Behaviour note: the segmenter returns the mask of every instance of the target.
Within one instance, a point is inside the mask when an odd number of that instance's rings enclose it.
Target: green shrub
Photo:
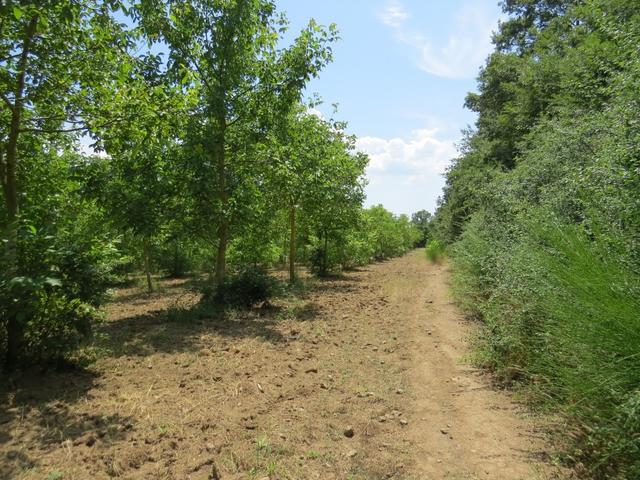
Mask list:
[[[426,255],[429,260],[434,263],[440,263],[444,257],[444,253],[445,251],[444,246],[439,240],[436,239],[429,241],[425,249]]]
[[[263,269],[251,266],[246,266],[237,273],[228,277],[221,285],[217,286],[210,297],[216,303],[224,305],[240,307],[249,307],[270,298],[275,293],[276,281],[266,273]]]
[[[316,245],[311,251],[309,259],[310,263],[310,268],[311,272],[318,276],[322,277],[328,275],[330,269],[333,265],[330,261],[330,257],[329,252],[322,247]]]
[[[53,224],[39,230],[24,220],[18,232],[17,257],[14,266],[10,268],[0,264],[0,347],[0,353],[7,354],[9,346],[9,321],[14,321],[13,352],[17,358],[12,358],[13,366],[38,363],[59,362],[67,358],[79,344],[90,336],[92,322],[99,317],[97,308],[106,298],[107,285],[113,281],[111,273],[120,258],[115,243],[97,236],[84,221],[86,217],[79,216],[74,225],[60,226]]]
[[[455,274],[455,292],[469,311],[483,319],[483,328],[479,340],[479,359],[483,365],[492,368],[502,380],[522,382],[531,400],[540,407],[564,414],[572,432],[571,457],[583,463],[595,478],[638,478],[640,437],[630,433],[640,422],[638,406],[638,386],[640,382],[640,278],[621,263],[599,238],[581,228],[555,221],[549,212],[536,214],[530,208],[524,220],[512,216],[506,224],[504,215],[492,215],[480,212],[473,217],[459,241],[452,249]]]
[[[349,232],[338,246],[338,254],[342,268],[345,270],[349,270],[359,266],[363,266],[369,263],[373,257],[373,247],[366,231],[356,230],[358,231]]]
[[[3,318],[15,317],[21,329],[22,336],[19,348],[20,362],[24,365],[39,363],[61,363],[69,353],[79,346],[81,342],[90,335],[92,323],[98,318],[98,312],[94,307],[76,298],[68,298],[59,279],[46,277],[14,277],[7,281],[0,281],[0,302],[3,306],[1,310]]]

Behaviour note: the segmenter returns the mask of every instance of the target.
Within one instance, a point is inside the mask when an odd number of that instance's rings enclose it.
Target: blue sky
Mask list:
[[[367,205],[381,203],[392,212],[409,214],[421,209],[434,210],[444,182],[442,175],[450,159],[456,156],[455,145],[461,137],[460,131],[474,122],[474,115],[462,107],[466,93],[475,89],[475,76],[491,49],[491,33],[496,29],[501,13],[496,0],[278,0],[278,8],[287,14],[293,31],[299,31],[312,17],[322,24],[337,23],[342,38],[334,47],[334,60],[308,88],[308,93],[319,93],[325,103],[319,109],[328,117],[332,112],[331,103],[339,103],[337,118],[349,122],[349,131],[358,136],[358,147],[370,154],[371,162],[368,170]]]

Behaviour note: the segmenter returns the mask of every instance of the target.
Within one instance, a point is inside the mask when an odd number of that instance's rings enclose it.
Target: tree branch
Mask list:
[[[0,92],[0,97],[11,111],[13,112],[15,111],[15,107],[10,101],[8,97],[2,92]]]
[[[23,48],[18,65],[18,71],[19,73],[16,84],[15,97],[15,103],[14,108],[19,111],[22,109],[23,101],[22,97],[24,92],[26,74],[28,58],[33,37],[36,33],[36,29],[39,18],[36,14],[30,21],[26,29],[25,38],[23,44]]]
[[[0,186],[2,187],[3,193],[5,193],[6,187],[6,168],[4,160],[4,151],[2,147],[0,147]]]
[[[71,128],[66,129],[66,128],[53,129],[37,128],[25,128],[19,129],[19,133],[44,133],[42,134],[51,133],[68,133],[81,131],[86,130],[90,127],[85,125],[84,126]]]

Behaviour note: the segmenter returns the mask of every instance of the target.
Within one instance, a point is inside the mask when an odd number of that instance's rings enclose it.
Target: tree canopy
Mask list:
[[[509,381],[523,382],[536,391],[536,400],[565,414],[575,433],[569,443],[571,456],[597,478],[636,478],[640,473],[637,454],[640,444],[629,436],[629,425],[637,425],[636,405],[640,366],[637,360],[640,271],[638,244],[640,237],[640,179],[638,167],[638,55],[640,11],[636,2],[627,0],[545,1],[519,0],[502,2],[507,17],[495,35],[495,49],[480,72],[477,91],[468,95],[465,105],[478,114],[476,125],[465,136],[460,155],[447,172],[445,189],[432,225],[435,235],[449,244],[465,306],[486,323],[482,343],[485,363]]]
[[[406,217],[396,217],[380,207],[364,210],[364,174],[369,158],[355,149],[355,138],[347,132],[347,123],[310,114],[318,97],[305,98],[305,87],[331,61],[338,32],[335,25],[321,26],[312,19],[290,42],[286,42],[287,20],[271,0],[136,0],[81,0],[72,2],[24,2],[0,5],[0,159],[2,254],[0,267],[0,348],[8,368],[38,362],[65,361],[89,335],[111,286],[142,271],[146,290],[153,291],[156,274],[206,276],[199,288],[204,302],[227,302],[242,306],[265,298],[255,291],[267,288],[265,270],[288,264],[291,284],[297,281],[296,270],[305,265],[322,275],[407,251],[413,244],[416,234]],[[385,225],[377,225],[372,212],[385,217]],[[385,238],[385,249],[374,248],[379,236]]]

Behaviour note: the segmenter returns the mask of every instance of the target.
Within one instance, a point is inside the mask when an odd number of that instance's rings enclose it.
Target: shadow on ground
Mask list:
[[[226,310],[197,303],[152,310],[106,322],[99,330],[103,338],[99,346],[115,357],[128,356],[146,356],[160,352],[164,353],[191,352],[202,349],[202,337],[214,334],[220,337],[223,341],[244,338],[254,338],[275,344],[288,342],[287,333],[280,331],[278,325],[283,318],[292,318],[306,322],[314,321],[319,317],[320,311],[318,305],[312,300],[315,294],[325,294],[330,291],[342,293],[355,292],[359,287],[358,280],[349,275],[340,275],[309,282],[308,287],[296,296],[298,305],[291,306],[285,301],[274,300],[253,308],[246,309]],[[207,343],[207,347],[216,349],[216,345]],[[145,298],[131,295],[131,298]]]
[[[53,371],[36,370],[32,369],[0,375],[0,471],[4,478],[15,478],[22,473],[38,466],[38,450],[47,450],[59,447],[67,442],[69,447],[82,444],[91,445],[99,438],[114,440],[125,438],[129,430],[133,428],[130,418],[119,416],[90,415],[85,413],[75,413],[77,403],[82,401],[97,381],[97,375],[85,370]],[[29,449],[22,448],[27,443],[31,445]]]
[[[297,331],[285,331],[279,324],[285,319],[294,319],[301,322],[313,322],[321,317],[321,306],[313,300],[315,296],[329,292],[342,293],[356,291],[360,286],[353,276],[346,274],[308,282],[305,288],[288,299],[276,299],[254,308],[237,310],[207,310],[200,304],[175,306],[157,299],[181,296],[181,289],[188,290],[184,283],[164,286],[159,292],[149,295],[129,288],[123,289],[110,305],[111,312],[120,313],[97,327],[95,345],[106,357],[143,357],[159,353],[196,352],[203,348],[232,347],[235,339],[253,338],[274,344],[283,344],[296,339]],[[13,478],[33,468],[38,468],[38,452],[64,446],[90,445],[97,440],[116,441],[125,439],[134,427],[132,417],[93,415],[82,412],[82,400],[91,397],[91,390],[99,384],[100,376],[89,369],[76,368],[63,371],[35,369],[0,375],[0,471],[4,478]],[[211,345],[212,338],[216,338],[222,345]],[[31,446],[28,450],[20,446],[27,444]]]

